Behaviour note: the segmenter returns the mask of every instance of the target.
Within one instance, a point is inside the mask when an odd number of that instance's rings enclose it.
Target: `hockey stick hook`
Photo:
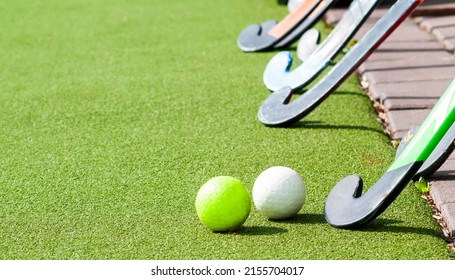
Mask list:
[[[352,228],[359,227],[372,221],[384,211],[395,199],[407,185],[421,165],[421,161],[411,164],[390,172],[386,172],[366,193],[362,195],[363,185],[362,179],[356,175],[350,175],[339,181],[331,191],[326,199],[324,210],[325,217],[328,223],[335,227],[342,228]]]

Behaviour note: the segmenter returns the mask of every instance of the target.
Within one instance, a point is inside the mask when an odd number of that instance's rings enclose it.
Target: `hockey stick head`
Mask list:
[[[286,51],[278,53],[272,57],[270,61],[268,62],[263,74],[263,82],[267,89],[274,91],[281,89],[285,83],[285,77],[289,72],[292,66],[293,62],[293,58],[291,53]]]
[[[267,99],[262,104],[258,112],[258,117],[259,121],[268,126],[274,127],[287,126],[295,123],[308,114],[320,104],[326,98],[330,95],[331,90],[326,88],[329,84],[321,80],[322,85],[316,88],[312,88],[308,91],[302,94],[294,100],[291,101],[294,92],[292,88],[288,87],[285,87],[268,95]]]
[[[294,120],[291,116],[295,115],[297,109],[300,114],[300,108],[297,108],[290,103],[290,99],[292,98],[292,89],[289,87],[285,87],[274,92],[268,96],[261,106],[258,113],[258,117],[259,121],[268,126],[285,126],[294,122]]]
[[[330,63],[329,59],[315,55],[310,56],[307,60],[301,63],[296,69],[290,70],[292,66],[293,60],[292,55],[288,52],[281,52],[276,55],[270,60],[265,69],[263,75],[263,82],[268,89],[272,91],[277,91],[285,87],[290,87],[294,92],[304,87],[314,80]]]
[[[308,83],[304,81],[309,79],[307,77],[317,69],[322,68],[327,64],[323,63],[320,65],[315,65],[314,61],[322,62],[313,57],[313,64],[308,66],[308,70],[301,71],[297,74],[291,74],[290,72],[293,62],[293,58],[290,52],[281,52],[272,57],[272,58],[267,65],[264,71],[263,77],[263,81],[266,87],[271,91],[275,91],[287,86],[293,88],[302,87]],[[316,29],[311,29],[302,36],[299,42],[299,46],[297,50],[300,60],[304,63],[306,58],[310,57],[311,53],[318,47],[318,42],[320,35],[319,31]],[[311,60],[307,63],[311,64]],[[313,74],[309,76],[313,78]]]
[[[331,225],[338,228],[349,228],[347,229],[357,228],[370,222],[383,212],[395,199],[407,185],[416,171],[422,163],[420,162],[414,162],[414,163],[386,172],[366,193],[362,195],[363,183],[362,179],[356,175],[350,175],[339,181],[327,196],[324,207],[324,213],[326,221]]]
[[[237,44],[240,49],[245,52],[251,52],[262,51],[272,47],[274,43],[279,39],[268,34],[277,24],[275,20],[269,20],[259,24],[252,24],[246,27],[240,34],[237,40]]]
[[[298,56],[302,62],[297,68],[290,72],[293,62],[293,58],[290,52],[281,52],[277,54],[270,60],[265,69],[263,75],[263,82],[268,89],[272,91],[276,91],[288,86],[295,90],[302,88],[311,82],[323,70],[329,65],[330,59],[318,56],[316,53],[320,36],[318,29],[309,29],[300,39],[297,51]]]
[[[299,59],[303,62],[307,60],[310,55],[317,49],[319,43],[320,37],[320,33],[317,29],[313,28],[305,32],[300,39],[297,46],[297,55]]]

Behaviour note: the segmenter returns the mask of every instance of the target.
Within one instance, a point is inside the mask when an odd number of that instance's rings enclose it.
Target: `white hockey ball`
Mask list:
[[[274,166],[263,171],[257,178],[253,186],[252,193],[253,201],[256,209],[269,219],[285,219],[290,218],[298,213],[303,206],[306,198],[306,186],[301,176],[297,172],[290,168],[282,166]]]

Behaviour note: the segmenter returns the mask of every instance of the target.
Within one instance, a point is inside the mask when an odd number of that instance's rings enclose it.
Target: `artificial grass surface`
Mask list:
[[[287,9],[269,0],[192,1],[174,0],[67,0],[8,0],[0,2],[0,128],[0,259],[447,259],[448,251],[428,208],[415,187],[407,188],[383,215],[363,230],[354,231],[334,229],[323,218],[323,205],[326,196],[335,183],[345,176],[354,173],[361,175],[367,186],[375,182],[393,161],[394,151],[382,130],[368,98],[359,87],[356,78],[352,77],[306,119],[289,128],[267,128],[256,120],[257,109],[269,93],[262,84],[262,71],[274,53],[244,54],[236,48],[236,37],[247,24],[285,16]],[[200,186],[213,176],[226,175],[238,178],[251,190],[254,180],[264,169],[275,165],[289,166],[299,172],[307,183],[308,199],[299,215],[291,220],[276,222],[265,220],[254,208],[244,226],[233,234],[214,234],[199,224],[193,201]]]

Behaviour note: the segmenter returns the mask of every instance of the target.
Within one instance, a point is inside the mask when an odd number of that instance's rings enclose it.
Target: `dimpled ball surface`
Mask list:
[[[248,191],[240,181],[230,176],[219,176],[211,179],[204,184],[198,191],[195,204],[198,217],[204,225],[213,231],[218,232],[234,231],[244,223],[250,213],[251,205],[251,198]]]
[[[255,181],[252,192],[253,200],[256,207],[263,215],[270,219],[287,219],[297,214],[304,204],[306,197],[306,189],[304,181],[298,173],[291,168],[279,166],[275,166],[265,170],[259,175]]]

